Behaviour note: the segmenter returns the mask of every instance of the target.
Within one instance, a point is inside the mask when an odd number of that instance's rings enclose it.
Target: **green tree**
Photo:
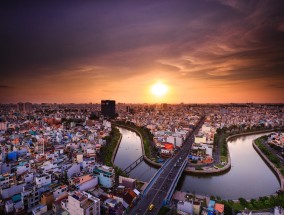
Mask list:
[[[242,206],[247,206],[248,204],[247,200],[243,198],[239,198],[239,201]]]

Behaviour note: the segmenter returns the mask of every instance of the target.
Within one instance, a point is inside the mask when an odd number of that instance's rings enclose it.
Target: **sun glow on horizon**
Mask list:
[[[154,84],[151,88],[151,90],[152,94],[153,94],[158,97],[161,97],[165,95],[168,91],[168,87],[164,84],[160,83],[158,83]]]

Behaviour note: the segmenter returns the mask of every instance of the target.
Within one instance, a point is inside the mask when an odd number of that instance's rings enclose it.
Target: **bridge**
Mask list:
[[[152,178],[142,194],[141,200],[137,204],[134,208],[131,209],[130,214],[135,215],[142,215],[149,214],[153,215],[158,213],[160,209],[163,205],[167,205],[170,201],[176,186],[182,173],[184,169],[187,165],[187,157],[192,145],[194,141],[194,136],[198,131],[204,122],[204,117],[202,117],[199,122],[195,128],[187,138],[184,143],[184,145],[178,153],[174,156],[166,161],[162,166],[156,173]],[[148,212],[148,208],[150,204],[154,204],[154,209]]]
[[[143,161],[143,155],[140,157],[127,167],[123,170],[126,174],[128,174],[137,166]]]

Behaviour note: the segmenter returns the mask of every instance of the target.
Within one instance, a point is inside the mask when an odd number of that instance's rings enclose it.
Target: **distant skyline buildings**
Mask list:
[[[27,102],[24,103],[20,102],[18,103],[17,104],[17,111],[22,112],[28,113],[32,112],[33,109],[32,104],[33,103]]]
[[[116,105],[130,105],[130,106],[125,107],[128,108],[125,110],[129,111],[130,108],[131,110],[131,105],[154,105],[158,108],[158,107],[162,109],[167,109],[169,105],[231,105],[238,104],[243,105],[241,104],[248,105],[266,105],[264,104],[271,105],[283,105],[284,103],[284,102],[222,102],[203,102],[205,103],[183,102],[162,103],[156,102],[129,102],[119,101],[113,100],[116,101]],[[47,102],[32,102],[34,103],[28,102],[12,102],[8,103],[0,102],[0,105],[15,107],[17,111],[22,110],[23,112],[24,104],[26,103],[30,104],[33,109],[36,106],[43,106],[64,105],[97,105],[101,106],[101,103],[102,99],[98,102]]]

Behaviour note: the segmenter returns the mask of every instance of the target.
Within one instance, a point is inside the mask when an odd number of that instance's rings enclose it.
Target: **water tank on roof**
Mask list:
[[[8,156],[8,160],[17,160],[18,156],[17,152],[15,151],[11,152],[9,152],[7,158]]]

